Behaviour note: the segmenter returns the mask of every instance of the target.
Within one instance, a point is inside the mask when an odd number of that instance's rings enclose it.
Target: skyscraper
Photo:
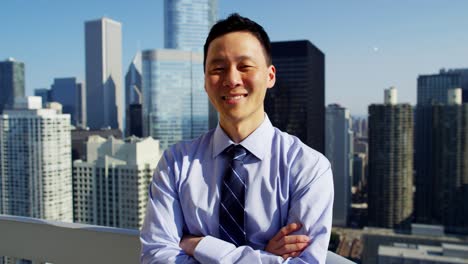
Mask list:
[[[143,115],[144,119],[143,124],[144,135],[152,137],[159,140],[161,148],[164,149],[170,145],[182,140],[192,139],[206,131],[208,127],[208,100],[204,90],[203,81],[203,75],[196,74],[203,71],[203,58],[202,54],[189,51],[175,50],[168,50],[151,50],[143,51],[142,59],[143,63]]]
[[[71,124],[75,126],[85,126],[86,122],[85,118],[86,116],[84,103],[86,102],[85,93],[84,89],[82,84],[76,81],[77,78],[71,77],[69,78],[55,78],[54,82],[51,86],[50,95],[50,100],[52,101],[59,102],[63,107],[63,113],[70,114],[71,118]]]
[[[141,103],[139,104],[131,104],[128,109],[128,114],[127,112],[128,117],[127,120],[129,121],[127,125],[128,125],[128,136],[132,135],[138,137],[142,137],[143,135],[143,118],[142,105]]]
[[[151,138],[141,139],[132,136],[123,141],[111,137],[107,139],[97,136],[91,136],[87,143],[87,161],[76,160],[73,164],[73,181],[74,215],[75,222],[116,227],[138,229],[142,224],[145,213],[148,189],[153,173],[161,154],[157,141]]]
[[[218,0],[164,0],[164,41],[166,49],[171,49],[188,50],[202,52],[205,41],[211,27],[217,21]]]
[[[367,159],[366,154],[362,153],[354,153],[353,164],[352,185],[361,189],[365,186],[366,186],[367,178]]]
[[[351,207],[351,184],[353,153],[353,133],[351,129],[352,122],[350,116],[349,110],[336,104],[330,104],[326,109],[326,125],[325,148],[325,155],[329,160],[332,167],[335,192],[333,211],[333,226],[347,226],[348,218]]]
[[[439,224],[443,224],[447,232],[464,234],[468,234],[468,128],[468,104],[462,104],[462,96],[461,89],[449,90],[448,94],[454,94],[453,100],[449,100],[446,104],[438,104],[433,106],[432,121],[433,148],[432,157],[433,162],[430,167],[433,172],[433,189],[431,194],[434,198],[432,202],[431,212],[432,220]]]
[[[53,109],[42,109],[41,97],[29,97],[27,98],[16,98],[14,110],[5,110],[0,117],[0,213],[6,214],[72,222],[73,218],[72,203],[70,115],[62,114]]]
[[[202,52],[205,41],[211,27],[218,20],[218,0],[164,0],[164,47],[167,49],[174,49],[198,52]],[[205,120],[200,120],[196,123],[203,125],[195,125],[200,133],[195,134],[200,134],[208,129],[216,127],[218,120],[218,116],[216,110],[209,101],[207,96],[203,93],[199,93],[199,87],[194,87],[197,93],[194,97],[194,107],[198,113],[204,112],[208,113],[208,121],[205,125]],[[192,72],[192,79],[203,79],[203,68]],[[203,86],[203,82],[200,84]]]
[[[323,153],[325,149],[324,145],[325,141],[324,133],[325,129],[325,104],[324,100],[325,78],[325,57],[323,53],[309,41],[305,40],[295,41],[272,42],[272,49],[273,63],[277,69],[276,82],[274,88],[268,90],[265,101],[265,109],[269,117],[273,124],[280,129],[298,137],[307,145]]]
[[[415,134],[415,185],[416,189],[415,198],[415,211],[416,221],[423,223],[433,223],[433,217],[431,212],[434,198],[433,193],[434,172],[428,164],[433,164],[432,155],[434,151],[432,147],[433,139],[432,133],[433,109],[433,105],[438,104],[446,104],[448,90],[456,88],[462,88],[464,100],[464,102],[468,102],[468,69],[451,69],[449,70],[441,70],[439,74],[423,75],[418,76],[417,85],[416,125]]]
[[[122,41],[121,24],[108,18],[103,18],[93,21],[89,21],[85,23],[85,46],[86,68],[86,91],[87,125],[92,129],[97,129],[107,127],[123,129],[123,109],[122,86]]]
[[[142,136],[142,102],[143,98],[142,85],[142,69],[141,52],[137,52],[132,61],[128,69],[127,73],[125,77],[125,94],[126,98],[125,107],[126,110],[125,135],[128,136],[134,135],[140,137]]]
[[[38,96],[41,97],[42,101],[42,105],[44,109],[46,105],[46,104],[51,101],[51,90],[46,88],[36,88],[38,89],[34,89],[34,96]]]
[[[0,115],[5,108],[10,108],[13,106],[15,98],[24,97],[25,93],[24,63],[15,61],[12,57],[6,60],[7,61],[0,62]]]
[[[369,225],[390,228],[406,228],[411,221],[413,210],[413,113],[411,105],[407,104],[396,104],[396,89],[392,88],[386,90],[385,104],[373,104],[369,106],[369,162],[368,191],[368,205]]]

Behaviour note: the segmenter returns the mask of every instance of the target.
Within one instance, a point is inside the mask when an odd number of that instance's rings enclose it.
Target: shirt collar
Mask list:
[[[274,129],[267,115],[265,113],[265,118],[261,125],[239,144],[245,148],[252,154],[262,161],[269,148],[267,147],[271,144],[274,132]],[[226,148],[232,144],[235,144],[223,130],[218,123],[214,133],[213,139],[213,143],[212,156],[214,158],[224,151]]]

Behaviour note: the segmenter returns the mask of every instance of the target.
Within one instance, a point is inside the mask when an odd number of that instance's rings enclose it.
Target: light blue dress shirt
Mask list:
[[[331,231],[333,196],[333,179],[329,161],[321,154],[307,146],[297,138],[274,128],[266,115],[261,125],[240,144],[251,153],[243,160],[248,173],[245,197],[246,223],[248,245],[237,247],[232,244],[219,239],[219,222],[220,188],[224,173],[229,163],[228,157],[223,151],[229,146],[234,143],[219,126],[191,142],[178,143],[165,151],[156,169],[150,188],[146,216],[141,232],[141,263],[325,263]],[[311,240],[310,244],[299,257],[284,260],[280,257],[263,251],[269,240],[284,226],[293,222],[299,222],[304,226],[296,233],[308,235]],[[187,256],[178,244],[185,233],[204,237],[195,249],[194,257]]]

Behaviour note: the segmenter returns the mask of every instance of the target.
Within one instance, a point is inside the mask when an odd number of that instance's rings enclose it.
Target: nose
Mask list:
[[[230,68],[230,69],[226,71],[224,77],[223,82],[223,86],[226,87],[230,88],[234,88],[240,85],[241,85],[242,80],[240,72],[235,68]]]

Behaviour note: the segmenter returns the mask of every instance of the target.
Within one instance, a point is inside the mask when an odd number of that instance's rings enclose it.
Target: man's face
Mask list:
[[[263,120],[264,112],[264,100],[267,89],[273,87],[275,80],[275,68],[271,65],[267,65],[262,45],[257,38],[248,32],[241,31],[226,34],[214,39],[210,44],[207,53],[205,72],[205,89],[212,103],[219,113],[221,126],[225,122],[231,122],[238,124],[245,121],[250,122],[258,122]]]

